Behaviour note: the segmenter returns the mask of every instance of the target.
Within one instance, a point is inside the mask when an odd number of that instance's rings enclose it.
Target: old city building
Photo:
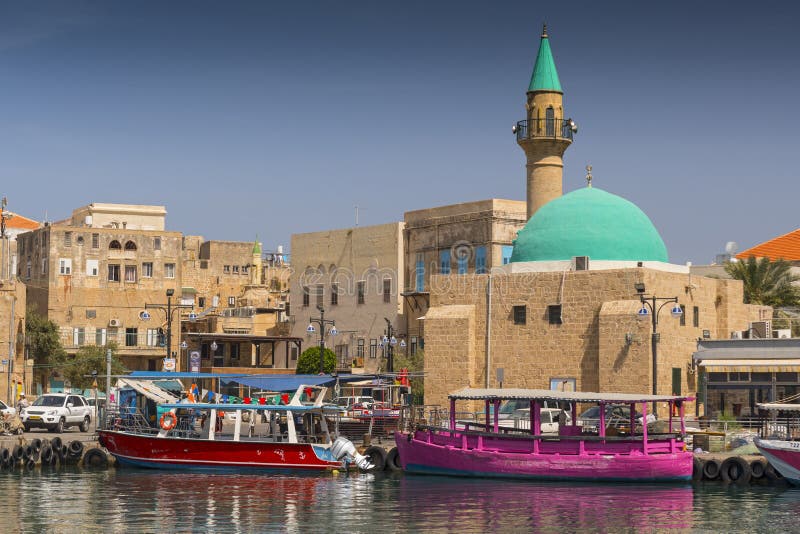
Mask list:
[[[291,331],[293,336],[305,338],[307,346],[319,345],[320,329],[315,325],[315,333],[306,333],[312,318],[320,318],[320,307],[324,310],[324,321],[335,321],[337,335],[331,336],[327,327],[324,332],[326,347],[335,351],[339,369],[360,369],[368,372],[387,371],[389,350],[400,350],[405,343],[398,335],[404,331],[401,290],[404,286],[403,251],[403,223],[397,222],[387,224],[291,235],[291,248],[293,272],[290,290],[292,296]],[[382,344],[383,336],[395,337],[396,345]]]
[[[6,203],[4,197],[0,210],[0,398],[13,406],[21,392],[29,392],[32,384],[32,367],[26,364],[24,345],[25,340],[26,288],[15,276],[18,259],[16,241],[18,235],[40,227],[40,223],[5,209]]]
[[[436,274],[450,274],[485,273],[495,267],[508,263],[511,257],[513,238],[526,222],[526,203],[522,201],[495,199],[479,201],[405,212],[404,261],[406,288],[404,292],[404,315],[408,340],[408,350],[412,352],[424,346],[424,334],[425,316],[428,310],[432,276]]]
[[[73,356],[83,345],[117,344],[116,354],[127,368],[134,370],[188,369],[191,355],[196,352],[203,370],[249,367],[272,367],[273,352],[282,369],[295,368],[291,358],[299,351],[300,340],[286,340],[283,311],[287,301],[288,267],[272,260],[265,268],[259,243],[212,241],[165,230],[165,207],[94,203],[74,210],[71,217],[19,236],[17,275],[27,285],[27,303],[60,327],[62,346]],[[266,348],[248,338],[253,335],[265,337]]]
[[[587,391],[693,394],[698,391],[697,374],[691,358],[698,337],[723,338],[772,313],[768,307],[744,305],[742,282],[693,276],[687,266],[669,264],[665,244],[647,216],[631,202],[592,186],[590,171],[587,175],[588,185],[562,196],[562,155],[575,129],[562,110],[561,89],[545,31],[528,93],[527,119],[517,124],[517,138],[527,157],[529,221],[515,239],[510,262],[484,274],[441,272],[430,279],[430,307],[425,316],[425,404],[445,404],[448,393],[465,386],[490,387],[564,388]]]
[[[205,372],[228,372],[247,367],[249,372],[294,371],[302,342],[301,338],[289,338],[287,320],[289,265],[281,251],[268,253],[265,261],[260,242],[203,241],[200,236],[187,236],[184,241],[184,261],[182,291],[182,303],[194,305],[197,310],[192,320],[184,320],[182,328],[186,342],[182,357],[189,369],[192,352],[200,356],[199,369]]]
[[[143,314],[148,305],[167,304],[167,291],[180,292],[181,278],[182,234],[165,230],[165,209],[161,206],[92,204],[74,210],[70,219],[50,224],[18,237],[19,260],[17,274],[27,287],[28,305],[59,325],[62,344],[68,354],[75,354],[81,346],[116,343],[121,361],[130,369],[161,370],[166,351],[161,344],[164,332],[170,329],[165,312],[155,309]],[[172,313],[171,332],[179,333],[180,315]],[[176,335],[173,340],[173,353],[179,341]]]

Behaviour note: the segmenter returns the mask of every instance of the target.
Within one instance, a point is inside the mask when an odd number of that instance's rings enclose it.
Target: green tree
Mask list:
[[[743,281],[745,303],[767,305],[774,307],[772,308],[797,306],[800,302],[800,290],[794,284],[800,277],[791,273],[791,265],[783,259],[772,261],[768,258],[757,259],[751,255],[747,260],[726,263],[725,268],[726,272],[733,278]]]
[[[72,388],[89,389],[92,385],[91,371],[97,371],[98,375],[105,375],[106,369],[106,353],[107,349],[112,349],[111,370],[112,374],[124,374],[128,371],[119,359],[115,357],[116,345],[112,343],[106,346],[87,345],[80,348],[74,357],[70,356],[65,356],[60,365],[60,370],[65,379],[70,381]]]
[[[393,359],[393,367],[395,372],[399,372],[403,368],[407,369],[410,375],[409,380],[410,385],[415,404],[423,404],[424,400],[424,379],[423,375],[424,367],[424,351],[418,348],[413,356],[408,350],[406,354],[401,354],[396,350]]]
[[[66,354],[59,340],[59,329],[57,325],[40,314],[34,308],[28,308],[26,315],[25,327],[26,335],[26,342],[29,352],[29,357],[33,359],[35,368],[44,369],[57,366],[62,362]]]
[[[298,359],[296,370],[297,374],[319,374],[320,368],[319,346],[315,346],[307,349],[302,353]],[[327,348],[324,349],[324,373],[328,374],[333,372],[336,367],[336,357],[334,352]]]

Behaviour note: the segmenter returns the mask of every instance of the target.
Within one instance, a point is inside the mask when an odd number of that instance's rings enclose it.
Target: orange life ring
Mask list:
[[[170,412],[165,412],[161,417],[159,421],[160,426],[163,430],[168,431],[172,429],[176,426],[177,422],[177,417],[174,413]],[[169,417],[169,420],[166,418]]]

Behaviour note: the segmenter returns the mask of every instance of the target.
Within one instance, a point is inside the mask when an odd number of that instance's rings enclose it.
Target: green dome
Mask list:
[[[597,188],[587,187],[569,193],[553,200],[541,207],[518,234],[514,246],[511,262],[568,260],[576,256],[586,256],[594,260],[639,261],[668,261],[667,251],[663,241],[649,218],[632,202]]]

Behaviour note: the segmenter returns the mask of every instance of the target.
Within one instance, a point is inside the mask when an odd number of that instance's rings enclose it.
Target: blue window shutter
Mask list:
[[[424,260],[419,258],[418,257],[416,264],[416,291],[420,292],[424,291]]]
[[[475,270],[476,274],[486,274],[486,246],[480,246],[475,249]]]
[[[504,265],[510,263],[511,258],[513,251],[513,246],[511,245],[507,245],[502,247],[502,264]]]
[[[450,249],[440,251],[440,274],[450,274]]]

